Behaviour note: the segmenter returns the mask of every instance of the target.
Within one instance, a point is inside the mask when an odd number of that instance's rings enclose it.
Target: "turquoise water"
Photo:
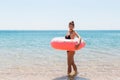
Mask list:
[[[51,49],[50,43],[51,39],[55,37],[60,37],[65,36],[66,32],[67,31],[56,31],[52,30],[54,31],[0,31],[0,67],[2,68],[15,66],[26,65],[46,65],[49,63],[53,64],[53,62],[61,62],[66,61],[66,52],[64,51],[56,50],[52,48]],[[82,31],[78,31],[78,32],[83,39],[85,40],[86,44],[85,48],[82,49],[76,52],[77,53],[76,60],[76,61],[93,60],[104,60],[108,61],[116,59],[120,59],[120,30],[104,31],[91,31],[86,30]]]

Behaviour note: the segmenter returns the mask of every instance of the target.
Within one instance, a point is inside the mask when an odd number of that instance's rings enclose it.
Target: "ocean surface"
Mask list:
[[[8,31],[0,31],[0,68],[7,68],[15,66],[34,66],[38,65],[43,66],[52,65],[61,66],[56,64],[58,64],[58,63],[62,64],[66,64],[66,51],[63,51],[54,49],[50,46],[50,42],[52,38],[57,37],[64,37],[66,33],[66,31],[57,31],[53,30],[49,31],[12,31],[6,30]],[[80,35],[85,41],[86,42],[86,46],[82,49],[78,51],[76,51],[75,60],[76,62],[85,61],[101,61],[111,62],[115,60],[120,60],[120,30],[90,30],[92,31],[86,30],[80,30],[82,31],[77,31]]]

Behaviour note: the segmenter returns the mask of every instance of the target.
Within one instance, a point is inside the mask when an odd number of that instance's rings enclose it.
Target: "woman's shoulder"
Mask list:
[[[77,32],[75,29],[74,31],[75,35]]]

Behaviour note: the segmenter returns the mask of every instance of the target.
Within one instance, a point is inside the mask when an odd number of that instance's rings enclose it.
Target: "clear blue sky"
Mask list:
[[[74,20],[76,25],[75,29],[84,29],[88,30],[95,29],[115,29],[120,30],[120,0],[0,0],[0,29],[19,29],[17,30],[26,29],[35,29],[39,30],[48,29],[46,30],[53,29],[67,29],[68,23],[69,21]]]

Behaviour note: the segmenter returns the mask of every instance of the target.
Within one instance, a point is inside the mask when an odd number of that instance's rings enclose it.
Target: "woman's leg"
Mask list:
[[[72,57],[72,65],[75,72],[77,72],[77,67],[74,61],[74,57],[75,51],[72,51],[72,55],[71,53]]]
[[[75,51],[67,51],[67,56],[68,68],[68,74],[71,73],[72,69],[72,66],[75,72],[76,73],[77,73],[77,69],[76,65],[74,61],[74,57]]]
[[[71,52],[72,51],[67,51],[67,58],[68,70],[68,74],[70,74],[72,70],[72,66],[71,68],[72,64],[72,60],[71,57],[72,59]]]

